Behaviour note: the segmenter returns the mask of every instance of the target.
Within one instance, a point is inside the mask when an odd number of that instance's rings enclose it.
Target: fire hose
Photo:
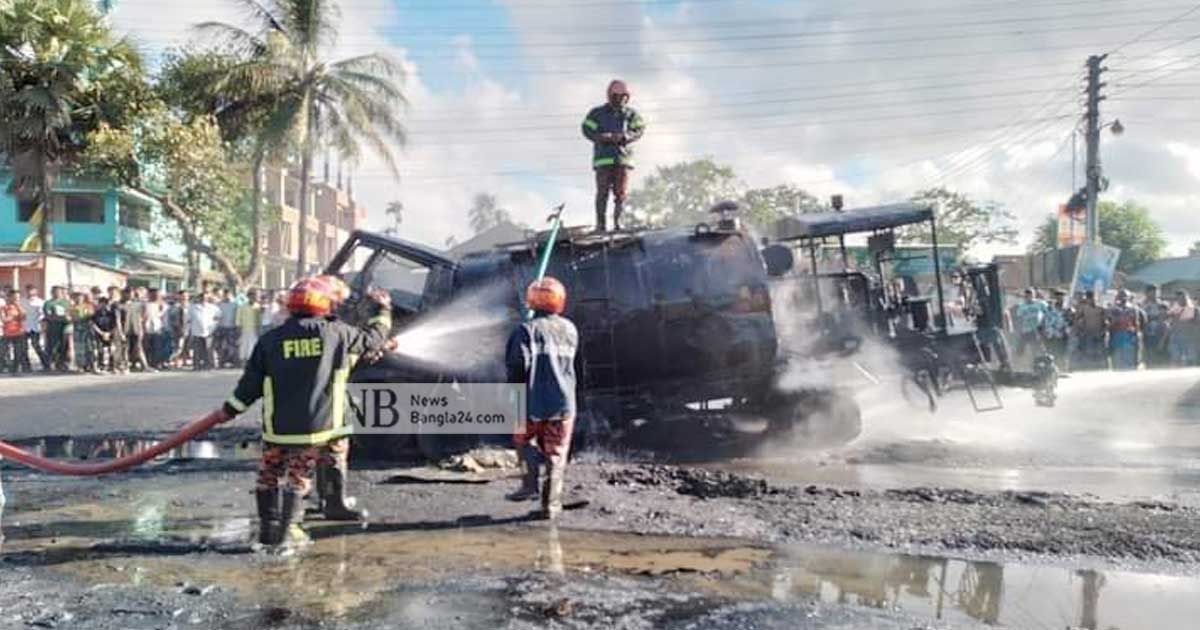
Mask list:
[[[11,460],[47,473],[71,476],[97,476],[127,470],[151,460],[203,434],[226,418],[219,408],[201,419],[186,426],[168,438],[150,447],[110,461],[83,464],[79,463],[67,463],[41,457],[30,453],[0,440],[0,458]]]

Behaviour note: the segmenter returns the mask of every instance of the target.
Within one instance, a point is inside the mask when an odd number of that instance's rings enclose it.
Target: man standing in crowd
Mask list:
[[[129,368],[133,369],[135,363],[140,371],[151,371],[145,350],[145,287],[131,287],[125,291],[126,302],[125,307],[126,313],[126,324],[125,329]]]
[[[19,290],[12,288],[7,293],[7,298],[3,306],[0,310],[0,326],[2,330],[3,337],[0,341],[0,363],[7,362],[10,374],[15,376],[18,372],[18,367],[22,373],[29,373],[31,369],[27,350],[26,323],[27,314],[22,307]]]
[[[91,330],[96,342],[96,363],[97,371],[105,371],[113,374],[117,371],[119,362],[117,348],[114,343],[115,339],[118,334],[119,319],[117,309],[111,302],[109,297],[101,296],[90,323]]]
[[[601,232],[606,231],[606,218],[608,198],[611,190],[614,199],[613,214],[613,230],[620,230],[623,207],[627,194],[628,172],[634,168],[631,145],[642,137],[645,125],[639,114],[627,105],[631,95],[624,81],[614,79],[607,88],[607,102],[589,111],[582,124],[583,135],[593,144],[593,165],[596,181],[595,209],[596,213],[596,229]]]
[[[169,360],[171,367],[181,368],[186,365],[191,346],[189,335],[190,327],[189,320],[191,309],[190,295],[184,290],[178,290],[175,303],[168,312],[167,320],[172,342]]]
[[[1071,314],[1070,310],[1065,304],[1066,292],[1057,288],[1054,292],[1054,301],[1046,311],[1043,326],[1043,333],[1047,351],[1052,354],[1059,370],[1066,370],[1068,363],[1068,354]]]
[[[1014,314],[1017,336],[1016,353],[1018,358],[1025,360],[1028,354],[1039,354],[1043,349],[1042,334],[1046,311],[1045,305],[1038,297],[1035,289],[1027,288],[1024,292],[1023,301],[1016,306]]]
[[[120,288],[115,286],[108,286],[108,305],[112,312],[114,319],[114,327],[110,335],[110,347],[112,358],[110,368],[113,373],[124,374],[128,372],[128,360],[126,331],[127,327],[126,320],[128,316],[124,302],[124,297]]]
[[[68,353],[72,344],[68,343],[67,335],[70,324],[70,303],[66,298],[66,289],[61,286],[54,286],[51,290],[51,299],[46,301],[43,306],[44,320],[46,324],[46,338],[47,352],[53,369],[65,372],[70,371],[72,362]]]
[[[506,351],[506,363],[509,382],[526,384],[528,421],[524,432],[513,437],[522,461],[523,472],[521,488],[507,497],[512,501],[537,499],[541,460],[546,462],[547,474],[540,491],[542,517],[556,520],[561,512],[564,480],[576,413],[576,379],[574,363],[578,345],[578,333],[573,323],[561,315],[566,308],[566,289],[556,278],[546,277],[530,284],[526,292],[526,303],[534,317],[521,325],[509,336]]]
[[[1146,292],[1146,297],[1140,307],[1145,316],[1145,328],[1143,332],[1144,360],[1147,368],[1165,367],[1169,361],[1167,345],[1167,337],[1169,322],[1169,312],[1170,306],[1165,301],[1161,300],[1159,287],[1155,285],[1148,285]]]
[[[91,300],[91,294],[87,291],[81,291],[73,295],[74,301],[72,308],[72,324],[75,349],[75,359],[79,369],[88,372],[96,372],[95,342],[92,330],[91,321],[96,307]]]
[[[1175,293],[1175,302],[1170,306],[1169,316],[1171,321],[1168,333],[1168,345],[1172,364],[1179,367],[1200,365],[1200,311],[1193,303],[1188,293],[1182,289]]]
[[[238,329],[236,317],[238,306],[229,289],[221,289],[220,294],[221,299],[218,305],[219,311],[219,324],[214,336],[217,349],[216,354],[218,358],[218,367],[235,366],[237,362],[238,348]]]
[[[255,344],[256,344],[262,324],[262,306],[259,302],[258,292],[252,289],[247,292],[245,301],[237,307],[236,319],[238,339],[238,352],[239,366],[248,360]]]
[[[1095,291],[1087,290],[1075,312],[1072,328],[1072,335],[1077,341],[1077,356],[1072,359],[1072,369],[1104,369],[1107,365],[1106,357],[1108,320],[1106,310],[1096,303]]]
[[[1139,362],[1139,338],[1145,324],[1145,314],[1135,305],[1131,303],[1129,291],[1121,288],[1117,293],[1115,304],[1108,309],[1107,316],[1109,324],[1109,348],[1112,359],[1112,368],[1118,370],[1136,370]]]
[[[189,331],[192,347],[193,370],[211,369],[215,367],[216,359],[213,338],[219,323],[221,313],[212,293],[197,296],[196,303],[192,305],[189,315]]]
[[[42,339],[44,311],[44,300],[39,296],[36,288],[31,284],[27,284],[25,288],[25,297],[21,305],[26,315],[25,327],[28,341],[42,366],[43,371],[50,371],[51,367]]]
[[[151,369],[163,369],[169,352],[165,329],[166,306],[159,289],[149,289],[148,297],[143,307],[145,324],[144,329],[146,341],[147,357]]]

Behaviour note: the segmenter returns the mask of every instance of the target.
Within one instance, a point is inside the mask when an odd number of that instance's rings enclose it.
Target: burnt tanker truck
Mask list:
[[[567,315],[579,328],[580,429],[610,436],[666,417],[708,419],[735,412],[767,419],[767,432],[793,432],[817,411],[836,416],[839,431],[851,438],[860,431],[860,415],[852,400],[831,387],[780,389],[775,384],[788,365],[775,327],[770,282],[788,269],[767,267],[757,242],[728,212],[710,222],[687,227],[602,233],[569,227],[558,233],[546,273],[562,280],[568,289]],[[352,381],[434,383],[502,379],[504,338],[521,316],[523,289],[535,276],[538,256],[548,234],[529,234],[527,240],[472,253],[455,260],[418,244],[357,230],[326,269],[346,279],[353,292],[341,315],[352,322],[363,318],[361,296],[371,288],[386,288],[392,296],[396,332],[403,342],[405,329],[463,317],[465,312],[502,312],[491,331],[470,330],[477,357],[420,357],[400,353],[358,363]],[[372,455],[386,457],[414,445],[412,436],[374,436],[360,445]],[[415,446],[428,456],[467,446],[459,436],[417,436]]]

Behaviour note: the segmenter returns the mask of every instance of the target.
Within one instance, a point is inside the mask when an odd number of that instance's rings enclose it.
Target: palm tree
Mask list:
[[[81,149],[84,135],[123,106],[112,107],[113,93],[134,85],[130,81],[141,76],[141,63],[131,46],[115,37],[88,0],[14,0],[0,14],[0,106],[0,150],[12,174],[11,192],[35,204],[30,221],[34,230],[21,246],[23,250],[46,251],[52,248],[49,231],[51,194],[55,179],[65,162]]]
[[[499,206],[497,199],[494,195],[483,193],[477,193],[473,199],[472,206],[468,212],[469,223],[474,233],[478,234],[492,227],[511,221],[511,215],[507,210]]]
[[[339,13],[334,0],[239,0],[250,13],[254,23],[250,29],[218,22],[198,24],[197,30],[244,57],[221,75],[214,87],[230,93],[244,93],[258,99],[270,96],[270,110],[260,136],[264,147],[285,147],[300,154],[300,221],[297,275],[307,274],[307,223],[310,212],[310,190],[313,159],[319,146],[329,146],[345,160],[356,161],[365,145],[381,158],[394,176],[398,176],[394,146],[403,146],[406,136],[399,114],[406,101],[400,86],[404,75],[400,64],[388,55],[375,53],[329,62],[322,56],[335,41]]]

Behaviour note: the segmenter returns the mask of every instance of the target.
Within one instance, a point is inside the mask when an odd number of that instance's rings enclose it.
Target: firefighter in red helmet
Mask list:
[[[327,506],[331,499],[345,511],[351,512],[344,499],[346,439],[350,431],[345,420],[345,387],[355,356],[395,347],[391,339],[391,301],[386,291],[372,291],[369,296],[378,310],[363,329],[352,326],[334,316],[335,308],[350,295],[348,287],[338,278],[326,275],[301,279],[290,290],[287,298],[288,320],[259,337],[236,388],[221,409],[227,420],[241,413],[261,397],[263,401],[263,446],[256,487],[256,502],[260,520],[259,543],[278,549],[291,550],[309,541],[300,524],[303,519],[303,499],[313,488],[313,474],[322,461],[331,462],[337,477],[336,497],[322,496]]]
[[[596,224],[597,231],[605,231],[608,198],[610,190],[614,199],[613,210],[613,229],[621,230],[621,218],[627,191],[628,171],[634,168],[632,145],[642,137],[645,125],[640,115],[628,106],[630,91],[622,80],[612,80],[607,89],[607,102],[589,111],[582,124],[583,135],[593,143],[593,167],[595,172],[597,189],[595,198]]]
[[[543,518],[556,519],[561,512],[565,469],[569,453],[576,412],[576,385],[575,362],[578,346],[578,334],[573,322],[562,316],[566,303],[566,291],[562,283],[552,277],[545,277],[530,284],[526,292],[526,303],[533,316],[514,331],[508,341],[506,355],[509,382],[524,383],[526,387],[528,415],[525,431],[515,436],[515,443],[522,460],[523,474],[521,487],[507,497],[514,501],[532,500],[539,496],[540,463],[545,460],[547,471],[540,493]]]

